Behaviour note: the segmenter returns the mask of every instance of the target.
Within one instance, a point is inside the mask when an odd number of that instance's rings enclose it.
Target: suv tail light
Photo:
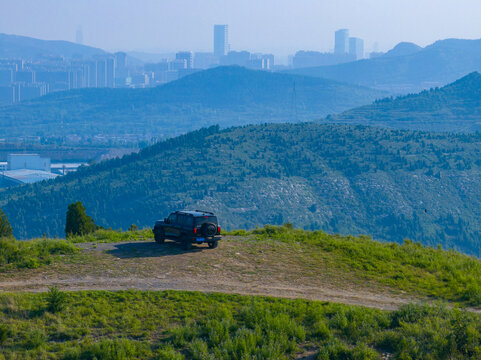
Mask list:
[[[221,227],[219,226],[218,225],[217,232],[218,233],[220,234],[221,231]]]

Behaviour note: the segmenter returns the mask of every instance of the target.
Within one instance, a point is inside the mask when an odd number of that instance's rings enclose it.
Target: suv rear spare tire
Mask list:
[[[201,232],[204,237],[210,237],[214,236],[217,232],[217,228],[215,224],[211,223],[204,223],[201,228]]]

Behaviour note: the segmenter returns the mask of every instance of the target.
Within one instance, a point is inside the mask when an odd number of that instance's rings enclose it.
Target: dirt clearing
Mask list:
[[[78,244],[82,251],[78,254],[64,258],[48,266],[30,270],[17,270],[0,274],[0,291],[43,291],[52,286],[57,286],[63,290],[123,290],[128,289],[151,290],[189,290],[194,291],[236,293],[247,295],[261,295],[326,301],[380,308],[390,310],[398,308],[401,304],[426,300],[393,290],[374,282],[362,278],[346,269],[341,271],[338,264],[334,265],[326,255],[313,253],[301,245],[297,246],[276,242],[257,242],[243,238],[227,237],[219,243],[218,249],[208,249],[206,245],[195,246],[189,251],[182,250],[178,244],[170,242],[160,245],[153,242],[95,243]]]

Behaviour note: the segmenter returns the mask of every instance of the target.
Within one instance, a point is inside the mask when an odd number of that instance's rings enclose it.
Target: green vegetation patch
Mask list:
[[[282,226],[267,226],[249,232],[241,230],[230,232],[234,235],[250,236],[260,241],[275,240],[290,243],[299,243],[328,254],[331,259],[330,265],[354,271],[359,275],[375,280],[394,288],[418,293],[448,300],[465,302],[477,306],[481,305],[481,260],[453,251],[445,251],[441,247],[435,248],[429,247],[407,240],[402,244],[377,242],[366,236],[355,237],[351,236],[331,235],[321,231],[307,231],[293,228],[289,223]]]
[[[83,235],[75,235],[69,236],[66,240],[62,239],[35,239],[27,241],[19,241],[12,238],[0,238],[0,272],[13,269],[32,268],[37,268],[41,266],[50,264],[66,255],[72,255],[77,253],[81,250],[74,244],[91,242],[102,243],[149,240],[153,239],[153,234],[151,229],[147,229],[126,231],[118,231],[101,229],[89,234]]]
[[[10,238],[0,238],[0,272],[11,269],[30,268],[36,268],[43,265],[49,264],[54,260],[62,255],[68,255],[76,253],[79,249],[74,245],[66,240],[48,239],[39,239],[28,241],[20,241]]]
[[[376,239],[400,242],[408,238],[433,246],[437,244],[475,255],[481,256],[481,222],[479,216],[481,209],[481,162],[479,154],[481,147],[481,133],[469,135],[413,132],[356,126],[309,124],[271,124],[221,130],[215,127],[204,129],[162,142],[125,157],[90,166],[51,181],[0,190],[0,205],[12,224],[14,237],[25,239],[42,236],[64,236],[66,221],[65,211],[72,202],[81,201],[96,224],[105,228],[128,228],[132,223],[142,227],[153,226],[155,221],[178,209],[195,209],[202,204],[215,212],[223,229],[250,229],[267,223],[279,225],[287,221],[305,229],[345,234],[370,234]]]
[[[73,235],[68,237],[68,241],[74,243],[86,243],[90,242],[103,243],[119,242],[132,241],[136,241],[153,240],[153,233],[151,228],[146,228],[140,230],[118,231],[111,230],[101,229],[89,234],[83,235]]]
[[[0,294],[0,358],[11,359],[207,359],[284,359],[307,353],[314,353],[318,359],[378,359],[389,354],[397,359],[478,359],[481,355],[481,320],[480,315],[456,309],[449,309],[443,306],[407,305],[393,312],[321,302],[174,291],[156,292],[127,291],[117,292],[95,291],[64,293],[61,307],[54,311],[49,310],[52,293],[59,290],[52,290],[46,294]]]

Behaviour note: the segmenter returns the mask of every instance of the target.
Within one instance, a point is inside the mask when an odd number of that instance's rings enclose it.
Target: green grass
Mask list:
[[[118,231],[101,229],[94,232],[90,234],[84,235],[79,235],[69,236],[67,240],[73,243],[84,243],[89,242],[104,243],[117,242],[134,241],[138,241],[153,240],[153,233],[150,228],[146,228],[146,229],[130,231]]]
[[[0,238],[0,271],[4,271],[13,269],[30,268],[35,268],[49,264],[64,255],[71,255],[78,252],[78,248],[68,241],[53,239],[37,239],[29,241],[19,241],[8,238]]]
[[[446,251],[440,248],[432,248],[406,240],[403,244],[379,242],[363,236],[359,237],[332,235],[319,231],[308,231],[296,229],[287,224],[282,226],[268,226],[250,231],[239,230],[223,233],[250,239],[257,242],[279,242],[302,247],[302,256],[314,260],[302,267],[300,271],[309,272],[310,267],[317,261],[331,271],[347,274],[355,274],[360,280],[416,295],[420,295],[478,307],[481,306],[481,260],[453,251]],[[107,230],[100,230],[90,235],[71,237],[66,240],[48,240],[44,239],[27,242],[10,240],[0,240],[0,271],[17,268],[33,268],[49,264],[62,258],[64,262],[73,257],[61,257],[61,255],[72,255],[79,251],[73,243],[92,242],[114,242],[152,240],[153,235],[150,229],[123,232]],[[289,248],[283,248],[283,252],[290,252]],[[254,246],[247,243],[244,247]]]
[[[185,359],[277,359],[290,358],[307,350],[313,350],[319,359],[381,359],[381,353],[389,353],[400,359],[478,359],[481,355],[481,317],[475,314],[441,306],[409,305],[393,312],[322,302],[233,295],[167,291],[163,292],[124,291],[120,292],[90,291],[66,293],[63,309],[54,313],[48,311],[47,293],[0,294],[0,359]]]
[[[153,239],[153,234],[150,228],[141,230],[129,231],[98,230],[91,234],[80,236],[72,236],[65,239],[35,239],[28,241],[20,241],[10,238],[0,238],[0,271],[27,268],[36,268],[50,264],[54,261],[58,260],[64,255],[73,255],[80,251],[74,244],[78,243],[89,242],[104,243],[113,242],[140,241]]]
[[[349,271],[353,271],[360,275],[397,289],[419,293],[437,298],[468,303],[477,306],[481,305],[481,260],[458,252],[429,247],[407,240],[402,244],[375,241],[365,236],[356,237],[350,236],[331,235],[321,231],[308,231],[292,228],[289,223],[282,226],[267,226],[247,232],[242,230],[233,232],[230,234],[253,237],[259,241],[274,240],[289,243],[299,243],[309,246],[314,251],[328,254],[331,259],[331,264]]]

